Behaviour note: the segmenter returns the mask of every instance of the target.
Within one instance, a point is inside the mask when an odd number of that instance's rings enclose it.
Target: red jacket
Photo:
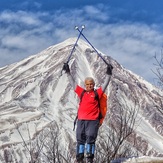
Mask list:
[[[92,92],[85,92],[82,98],[82,100],[79,104],[78,113],[78,119],[81,120],[97,120],[99,117],[99,109],[98,100],[95,99],[95,95],[94,91],[90,91]],[[80,99],[81,96],[81,92],[82,93],[84,89],[81,87],[77,85],[76,89],[75,90],[75,91]],[[100,99],[103,93],[102,89],[101,87],[97,89],[97,92],[99,96]]]

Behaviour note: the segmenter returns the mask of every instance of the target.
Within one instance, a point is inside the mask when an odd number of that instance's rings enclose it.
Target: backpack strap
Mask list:
[[[74,132],[76,124],[78,117],[78,115],[76,115],[76,117],[74,121],[74,125],[73,130]]]
[[[78,118],[78,112],[74,121],[74,125],[73,130],[74,132],[76,124]],[[85,90],[83,90],[80,96],[80,104],[81,102],[85,92],[87,91]]]
[[[99,96],[96,89],[94,90],[95,98],[93,98],[99,102]]]
[[[81,102],[85,92],[87,91],[84,89],[81,94],[80,97],[80,104]]]

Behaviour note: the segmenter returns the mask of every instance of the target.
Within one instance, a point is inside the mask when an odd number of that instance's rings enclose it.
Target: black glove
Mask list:
[[[112,75],[112,71],[113,67],[111,64],[108,64],[106,73],[109,75]]]
[[[68,63],[64,63],[63,68],[63,70],[67,73],[71,72],[70,71]]]

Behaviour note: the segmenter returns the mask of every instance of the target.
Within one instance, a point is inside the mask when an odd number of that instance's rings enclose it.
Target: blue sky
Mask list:
[[[132,71],[153,84],[155,76],[151,70],[155,69],[153,64],[155,61],[153,57],[156,54],[160,56],[163,44],[163,16],[162,11],[163,1],[161,0],[102,0],[62,0],[58,1],[50,0],[29,0],[25,1],[15,0],[0,0],[0,67],[2,67],[12,63],[17,62],[29,56],[37,53],[50,46],[61,42],[71,37],[77,37],[78,33],[74,30],[74,26],[78,26],[85,25],[86,27],[84,33],[91,43],[99,50],[105,54],[111,56],[116,60],[124,67]]]

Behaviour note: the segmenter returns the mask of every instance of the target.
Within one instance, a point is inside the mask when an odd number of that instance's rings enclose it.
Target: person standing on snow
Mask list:
[[[85,92],[79,104],[78,113],[77,117],[78,117],[76,133],[77,144],[76,153],[76,159],[78,163],[83,163],[84,159],[85,146],[86,144],[86,155],[87,163],[93,163],[94,156],[95,150],[95,142],[97,137],[98,131],[100,125],[99,120],[99,116],[100,112],[99,107],[98,100],[95,99],[94,87],[95,85],[94,79],[92,77],[88,77],[86,78],[85,79]],[[84,89],[78,85],[76,83],[71,75],[68,63],[64,63],[63,69],[67,74],[70,83],[74,89],[74,90],[80,99],[81,95]],[[98,95],[99,99],[105,91],[110,81],[112,73],[113,68],[111,64],[108,64],[106,73],[106,77],[105,81],[103,85],[97,89],[96,88]]]

